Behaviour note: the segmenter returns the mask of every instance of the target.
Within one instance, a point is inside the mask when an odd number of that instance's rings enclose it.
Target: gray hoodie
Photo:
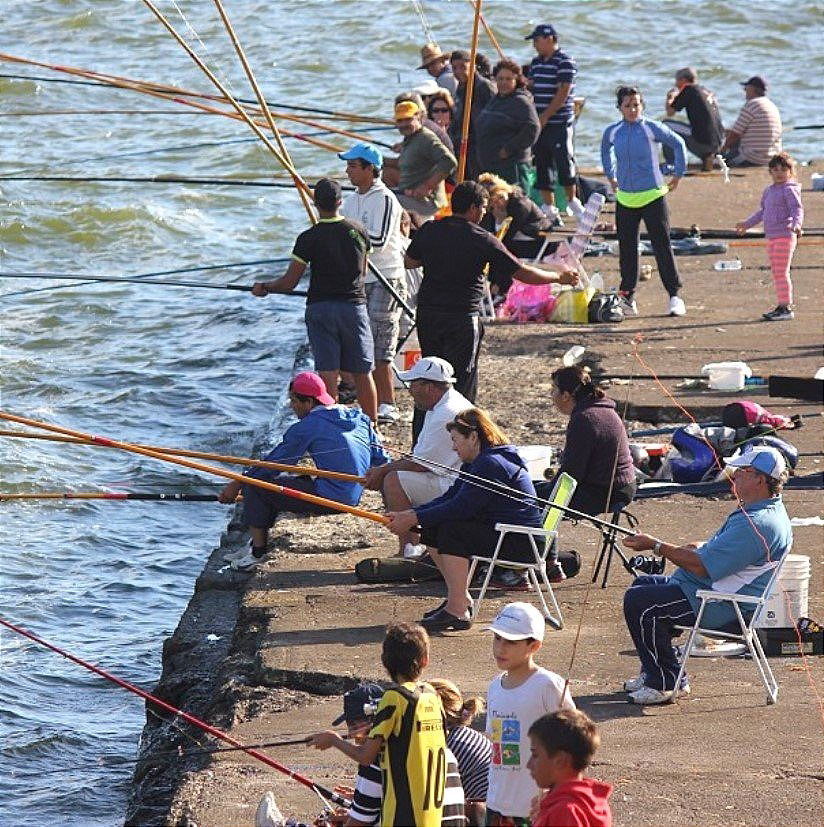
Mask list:
[[[477,127],[477,149],[482,169],[487,170],[502,162],[498,152],[503,148],[508,151],[508,161],[529,162],[532,156],[531,149],[537,138],[540,131],[538,116],[530,93],[523,89],[517,89],[513,94],[506,96],[494,95],[480,114]]]

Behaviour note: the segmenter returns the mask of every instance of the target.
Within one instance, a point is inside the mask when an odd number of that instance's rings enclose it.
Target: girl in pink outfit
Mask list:
[[[743,221],[736,224],[736,230],[741,236],[749,228],[763,221],[765,236],[767,240],[767,251],[778,301],[778,307],[761,315],[765,321],[789,320],[794,318],[792,307],[792,283],[790,279],[790,265],[798,238],[802,235],[803,209],[800,193],[800,186],[795,180],[795,162],[788,153],[782,152],[771,157],[768,167],[773,182],[763,193],[759,209]]]

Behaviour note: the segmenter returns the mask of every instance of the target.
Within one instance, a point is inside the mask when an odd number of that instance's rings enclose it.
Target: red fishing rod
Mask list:
[[[272,768],[284,774],[323,797],[342,807],[348,808],[351,804],[349,800],[329,789],[294,771],[254,748],[244,745],[226,733],[187,713],[128,682],[42,639],[30,632],[0,617],[0,625],[48,649],[165,710],[175,714],[213,736],[243,751]]]

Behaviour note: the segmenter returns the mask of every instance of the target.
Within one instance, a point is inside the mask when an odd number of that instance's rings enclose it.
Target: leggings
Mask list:
[[[779,305],[790,306],[793,300],[792,283],[790,277],[790,266],[797,242],[797,236],[794,234],[790,236],[784,236],[767,239],[767,253],[770,263],[773,281]]]
[[[664,197],[662,196],[641,208],[632,208],[616,203],[616,227],[619,244],[619,259],[621,279],[620,290],[629,295],[633,294],[638,282],[638,246],[641,220],[644,220],[653,249],[659,274],[670,297],[677,295],[681,285],[670,241],[670,229],[668,209]]]

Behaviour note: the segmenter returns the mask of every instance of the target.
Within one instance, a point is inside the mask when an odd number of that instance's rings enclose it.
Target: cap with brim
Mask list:
[[[442,89],[432,77],[428,79],[412,89],[411,91],[423,97],[431,96],[436,94]]]
[[[532,33],[524,38],[526,40],[532,40],[537,37],[557,37],[557,32],[552,24],[540,24],[535,27]]]
[[[404,100],[395,105],[394,112],[394,117],[396,121],[413,117],[420,112],[418,105],[412,101]]]
[[[449,53],[444,53],[436,43],[426,43],[421,49],[421,59],[422,63],[416,68],[420,69],[426,69],[428,65],[434,61],[441,58],[449,58]]]
[[[443,382],[451,384],[455,382],[453,366],[447,361],[439,357],[423,357],[416,362],[410,370],[398,373],[400,379],[407,382],[417,379],[422,379],[434,382]]]
[[[741,83],[740,85],[745,86],[749,85],[766,91],[767,87],[767,83],[763,77],[759,76],[752,76],[746,81]]]
[[[362,160],[374,166],[380,170],[383,165],[383,157],[379,150],[373,145],[368,143],[360,142],[351,147],[350,149],[342,153],[338,153],[338,157],[343,160]]]
[[[337,726],[346,721],[348,725],[369,719],[373,713],[367,713],[364,707],[370,704],[376,704],[381,700],[384,690],[379,685],[372,683],[364,683],[345,693],[343,698],[344,712],[332,722],[332,726]]]
[[[512,641],[531,639],[542,641],[545,633],[545,619],[539,610],[532,604],[521,602],[516,602],[507,605],[501,610],[487,630],[492,631],[504,639]]]
[[[302,396],[307,396],[315,399],[323,405],[332,405],[336,404],[334,398],[327,392],[325,384],[322,379],[318,374],[308,371],[297,374],[292,380],[290,389],[293,392]]]
[[[756,446],[734,458],[724,460],[726,465],[734,468],[751,467],[775,479],[780,479],[786,470],[786,463],[782,454],[776,449],[770,446]]]

